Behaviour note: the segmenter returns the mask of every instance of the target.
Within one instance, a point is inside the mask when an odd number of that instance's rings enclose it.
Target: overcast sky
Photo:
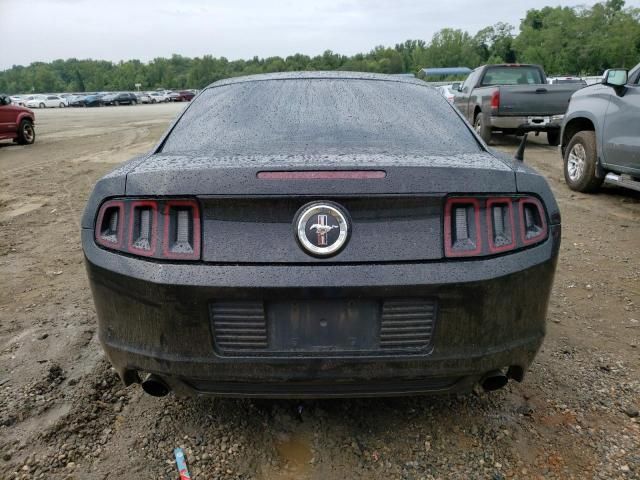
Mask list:
[[[518,26],[527,9],[554,6],[593,5],[593,0],[395,0],[391,1],[371,0],[274,1],[250,0],[108,0],[0,0],[0,28],[2,32],[0,47],[0,69],[6,69],[15,64],[26,65],[34,61],[49,61],[59,58],[90,58],[116,61],[136,58],[145,61],[174,53],[192,57],[207,54],[235,59],[302,53],[315,56],[327,49],[346,54],[368,51],[377,45],[391,46],[407,39],[430,39],[435,32],[444,27],[460,28],[473,33],[482,28],[502,20]],[[640,6],[640,0],[627,0],[627,6]]]

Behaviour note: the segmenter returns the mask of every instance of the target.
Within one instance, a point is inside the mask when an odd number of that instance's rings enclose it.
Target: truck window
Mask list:
[[[472,71],[465,80],[462,86],[461,91],[466,91],[463,89],[467,88],[466,92],[468,93],[470,90],[474,85],[477,78],[478,70],[477,68],[476,70]]]
[[[521,85],[539,84],[543,83],[541,73],[539,69],[535,67],[515,66],[497,66],[487,68],[481,84],[482,86],[501,85]]]

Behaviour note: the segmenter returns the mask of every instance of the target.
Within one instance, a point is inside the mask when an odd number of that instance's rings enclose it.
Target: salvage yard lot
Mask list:
[[[179,400],[172,396],[159,399],[144,395],[138,386],[123,388],[108,365],[97,342],[95,313],[83,266],[78,221],[93,183],[117,164],[151,148],[184,104],[168,104],[117,108],[37,110],[37,137],[34,146],[0,145],[0,469],[0,478],[141,478],[177,478],[171,451],[179,445],[185,449],[193,478],[282,479],[581,478],[640,478],[640,194],[607,187],[598,195],[581,195],[565,187],[558,149],[547,146],[543,136],[530,142],[524,159],[547,177],[561,208],[563,219],[563,245],[549,312],[547,340],[523,384],[511,383],[501,392],[456,398],[415,398],[319,401]],[[498,138],[498,149],[512,153],[518,145],[513,137]]]

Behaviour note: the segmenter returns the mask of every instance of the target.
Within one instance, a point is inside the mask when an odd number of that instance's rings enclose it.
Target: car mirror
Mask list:
[[[606,85],[613,87],[621,87],[627,84],[628,78],[628,71],[625,69],[610,69],[605,71],[602,82],[605,86]]]

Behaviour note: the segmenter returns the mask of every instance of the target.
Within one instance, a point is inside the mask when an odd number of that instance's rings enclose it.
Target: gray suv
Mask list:
[[[605,72],[602,83],[579,90],[573,94],[563,124],[561,138],[561,151],[564,162],[564,174],[566,182],[571,189],[582,192],[592,192],[598,189],[603,182],[618,185],[640,191],[640,64],[630,71],[623,69],[612,69]]]

